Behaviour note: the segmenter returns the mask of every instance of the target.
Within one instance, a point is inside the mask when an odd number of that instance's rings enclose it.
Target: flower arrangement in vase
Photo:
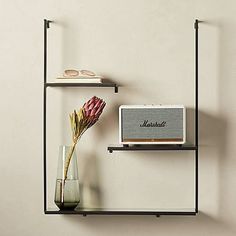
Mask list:
[[[75,149],[76,145],[81,137],[87,129],[93,126],[98,120],[103,111],[106,104],[103,100],[95,96],[94,96],[84,104],[78,111],[74,110],[70,115],[70,122],[72,133],[72,146],[64,146],[60,147],[59,157],[58,164],[58,170],[56,184],[55,192],[55,196],[54,200],[56,204],[61,210],[68,209],[74,209],[78,205],[80,200],[79,191],[79,186],[78,173],[77,162],[75,153]]]

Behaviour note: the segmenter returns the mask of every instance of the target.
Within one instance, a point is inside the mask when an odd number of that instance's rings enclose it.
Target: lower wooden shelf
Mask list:
[[[45,214],[76,214],[85,216],[90,215],[154,215],[158,217],[162,215],[196,215],[197,211],[193,208],[173,209],[147,209],[139,208],[141,209],[135,208],[106,208],[78,208],[74,210],[60,210],[57,208],[50,208],[45,211]]]
[[[191,144],[185,144],[181,145],[109,145],[107,149],[111,154],[114,151],[177,151],[192,150],[196,150],[199,148],[195,145]]]

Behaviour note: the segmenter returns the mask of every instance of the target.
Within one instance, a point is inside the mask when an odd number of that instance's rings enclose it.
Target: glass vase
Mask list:
[[[75,146],[60,146],[59,149],[58,167],[57,172],[57,176],[55,190],[55,194],[54,201],[60,210],[73,210],[78,205],[80,201],[79,186],[78,169],[77,160],[75,152]]]

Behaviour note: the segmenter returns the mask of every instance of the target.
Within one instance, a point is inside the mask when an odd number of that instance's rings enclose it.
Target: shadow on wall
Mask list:
[[[194,144],[195,140],[195,118],[194,120],[195,116],[195,110],[192,108],[187,107],[186,110],[186,139],[188,143]]]
[[[119,121],[118,117],[119,107],[121,103],[113,103],[111,109],[106,111],[103,115],[102,113],[102,122],[99,123],[99,125],[94,126],[95,130],[94,135],[95,135],[97,140],[101,139],[101,133],[103,138],[104,136],[104,139],[107,134],[109,135],[112,127],[113,130],[115,128],[113,127],[118,127],[118,121]]]
[[[211,137],[206,141],[210,142],[210,138],[216,141],[214,147],[216,155],[214,157],[204,154],[211,159],[218,158],[218,177],[217,181],[218,189],[218,213],[217,218],[227,223],[229,227],[235,227],[236,217],[236,207],[235,203],[236,195],[234,185],[235,187],[235,148],[233,139],[235,135],[233,132],[234,126],[232,125],[234,112],[233,107],[235,107],[235,94],[234,90],[235,84],[235,48],[236,32],[233,30],[236,26],[235,21],[230,20],[226,18],[221,18],[211,21],[204,22],[204,27],[208,27],[210,29],[215,29],[218,49],[216,48],[218,54],[216,68],[218,69],[216,78],[215,78],[217,85],[217,100],[218,110],[217,114],[218,120],[214,126],[215,129],[212,132]],[[202,136],[202,140],[208,133],[203,131]],[[229,137],[233,137],[230,140]]]
[[[220,159],[224,153],[225,153],[227,132],[227,121],[222,117],[217,117],[205,112],[200,111],[199,114],[199,140],[200,148],[211,147],[213,147],[216,152],[222,155],[219,155]],[[213,163],[216,158],[217,157],[213,157]],[[205,157],[209,159],[209,156]]]
[[[218,220],[222,221],[222,214],[221,214],[224,210],[224,204],[225,200],[222,196],[222,185],[223,181],[221,178],[221,174],[225,171],[222,164],[226,159],[227,134],[228,130],[227,121],[224,117],[214,115],[204,112],[200,112],[199,115],[199,181],[199,204],[200,210],[202,209],[208,212]]]
[[[82,175],[80,175],[80,202],[79,207],[99,207],[103,205],[102,198],[103,200],[102,192],[100,188],[100,179],[99,168],[96,153],[91,150],[91,152],[89,153],[83,153],[83,156],[86,156],[86,158],[83,158],[83,163],[84,161],[83,168],[84,170]]]
[[[233,128],[236,126],[232,126],[233,118],[230,113],[236,111],[231,108],[235,107],[235,45],[236,35],[234,30],[236,26],[235,21],[221,19],[220,22],[216,22],[214,26],[217,27],[219,36],[219,43],[218,72],[219,76],[218,81],[218,93],[219,115],[223,117],[224,116],[231,120],[228,126],[228,130],[229,132],[227,136],[224,141],[224,145],[221,145],[220,155],[219,182],[220,187],[219,191],[219,195],[220,199],[219,206],[221,218],[230,225],[235,225],[236,219],[236,207],[235,202],[236,198],[235,185],[235,168],[236,164],[235,155],[235,140],[227,138],[228,137],[232,137],[235,139],[235,133],[233,133]]]
[[[81,163],[83,167],[83,174],[80,175],[80,190],[81,202],[80,206],[87,207],[94,207],[98,208],[103,206],[103,196],[101,188],[100,181],[101,176],[100,173],[99,162],[97,154],[97,147],[99,147],[101,142],[101,133],[103,139],[107,138],[104,136],[109,135],[110,127],[115,127],[115,124],[118,124],[118,109],[120,104],[114,103],[109,111],[104,113],[101,119],[103,121],[98,124],[94,125],[93,130],[96,146],[91,146],[91,151],[81,154],[87,158],[83,158],[83,163]]]

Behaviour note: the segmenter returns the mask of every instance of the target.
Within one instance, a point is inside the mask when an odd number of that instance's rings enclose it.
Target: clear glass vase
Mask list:
[[[60,146],[59,149],[58,168],[57,172],[57,176],[55,190],[55,195],[54,200],[55,204],[59,207],[60,210],[70,210],[74,209],[78,205],[80,201],[79,186],[78,169],[77,160],[74,148],[76,148],[73,146]]]

